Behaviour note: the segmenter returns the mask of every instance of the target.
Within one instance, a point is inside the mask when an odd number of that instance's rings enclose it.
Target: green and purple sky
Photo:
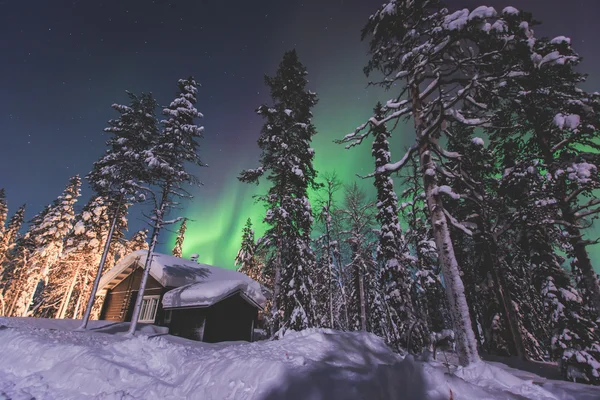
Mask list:
[[[270,102],[263,80],[264,73],[273,74],[285,50],[295,48],[309,72],[310,89],[318,93],[320,101],[314,110],[317,133],[313,145],[316,151],[315,166],[319,172],[335,171],[346,183],[371,170],[373,164],[368,146],[348,151],[333,143],[365,120],[378,100],[387,101],[387,94],[366,88],[367,80],[361,70],[366,62],[366,44],[360,42],[360,29],[383,0],[193,1],[108,0],[104,1],[63,0],[25,2],[0,0],[0,159],[0,187],[6,188],[11,212],[27,201],[29,218],[57,196],[72,174],[85,175],[104,149],[106,121],[117,115],[110,107],[111,103],[128,101],[124,90],[153,92],[161,104],[168,104],[175,95],[177,79],[193,74],[202,85],[198,97],[198,109],[204,113],[205,138],[201,143],[201,155],[209,167],[197,171],[205,186],[194,190],[195,198],[174,214],[190,218],[183,254],[199,253],[202,262],[231,268],[240,242],[241,229],[249,216],[258,224],[264,214],[263,205],[255,204],[252,196],[265,189],[237,182],[239,171],[257,166],[259,151],[256,144],[263,121],[253,112],[258,105]],[[600,59],[595,42],[600,35],[600,26],[595,22],[600,6],[589,0],[534,0],[520,1],[488,0],[485,4],[501,8],[507,5],[521,6],[544,23],[536,31],[543,36],[571,36],[575,48],[586,58],[581,69],[592,74],[585,89],[600,90]],[[392,154],[399,158],[412,136],[411,130],[395,132]],[[478,6],[481,2],[470,0],[449,0],[450,9]],[[176,234],[166,231],[161,240],[161,251],[169,252]],[[134,210],[130,220],[131,230],[143,227]],[[92,194],[86,185],[80,205]],[[598,245],[593,251],[594,259],[600,259]]]

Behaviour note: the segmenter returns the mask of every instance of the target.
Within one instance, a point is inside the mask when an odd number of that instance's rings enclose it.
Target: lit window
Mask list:
[[[160,301],[160,296],[144,296],[143,299],[142,306],[138,321],[141,322],[154,323],[158,307],[159,299]]]

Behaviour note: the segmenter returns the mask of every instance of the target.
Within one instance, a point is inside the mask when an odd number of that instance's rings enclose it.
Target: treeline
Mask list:
[[[102,301],[94,302],[100,277],[122,257],[138,249],[148,249],[147,263],[156,246],[162,228],[183,219],[166,220],[167,214],[178,206],[180,200],[193,197],[186,190],[187,185],[198,183],[197,179],[189,170],[190,166],[202,166],[198,153],[198,139],[202,137],[203,129],[194,122],[202,115],[195,107],[198,85],[192,77],[179,80],[177,97],[161,111],[165,119],[159,121],[156,115],[157,103],[151,94],[128,94],[130,101],[128,105],[115,104],[111,106],[119,113],[118,119],[110,120],[105,132],[110,134],[105,154],[96,162],[86,178],[95,193],[79,214],[75,212],[75,205],[80,193],[81,179],[77,176],[72,178],[62,195],[31,219],[25,234],[19,234],[24,215],[24,207],[18,210],[6,226],[7,210],[4,192],[0,193],[0,316],[32,316],[54,318],[82,318],[84,329],[90,317],[97,317]],[[149,244],[146,230],[135,233],[129,240],[125,239],[128,209],[139,203],[145,203],[152,211],[145,216],[151,228]],[[146,265],[129,332],[135,331],[149,269]],[[185,218],[173,253],[180,255],[185,225]]]
[[[391,100],[377,105],[368,121],[338,141],[349,148],[370,142],[374,163],[372,178],[378,195],[372,202],[354,185],[346,186],[343,203],[337,205],[335,193],[342,186],[333,176],[317,178],[310,141],[316,132],[311,120],[317,94],[306,89],[306,70],[293,51],[286,53],[275,76],[265,78],[274,102],[257,108],[265,121],[258,144],[262,152],[258,168],[242,172],[240,180],[250,182],[267,179],[269,191],[260,197],[266,208],[267,234],[255,241],[250,223],[246,226],[237,262],[241,269],[273,289],[269,324],[274,335],[315,326],[349,330],[367,330],[384,337],[391,346],[418,352],[426,345],[431,334],[452,326],[459,360],[464,365],[478,361],[480,353],[517,356],[525,359],[558,361],[565,377],[600,383],[600,285],[589,256],[589,247],[599,241],[585,238],[598,214],[600,95],[580,88],[586,77],[576,70],[581,60],[567,37],[536,38],[532,28],[537,24],[530,14],[508,7],[499,11],[487,6],[451,12],[436,0],[397,0],[388,2],[371,16],[362,34],[369,41],[370,59],[365,69],[373,85],[385,88]],[[397,150],[390,149],[389,138],[392,131],[413,131],[414,141],[398,160]],[[309,187],[320,191],[321,197],[314,211],[307,195]],[[400,185],[395,188],[392,173],[401,177]]]

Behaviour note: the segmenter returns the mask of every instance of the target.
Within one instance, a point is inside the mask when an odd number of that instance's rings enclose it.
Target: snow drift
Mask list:
[[[72,321],[0,318],[0,398],[19,399],[79,399],[84,398],[107,399],[259,399],[264,400],[287,399],[332,400],[377,399],[449,399],[451,391],[454,399],[554,399],[558,398],[530,382],[522,380],[496,367],[483,363],[451,375],[446,373],[446,367],[438,363],[417,362],[411,357],[404,358],[390,351],[380,338],[365,332],[346,333],[323,329],[289,333],[282,340],[250,343],[240,342],[212,344],[200,343],[166,335],[142,336],[130,338],[117,334],[106,334],[111,324],[98,320],[94,326],[101,331],[74,332],[70,331],[79,321]]]

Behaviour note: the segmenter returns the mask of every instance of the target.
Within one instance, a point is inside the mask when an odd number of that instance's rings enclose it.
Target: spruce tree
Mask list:
[[[130,106],[113,104],[113,108],[121,115],[118,119],[109,121],[109,126],[104,131],[113,135],[107,142],[108,148],[104,156],[94,163],[93,169],[86,177],[92,187],[97,194],[110,200],[110,206],[112,217],[111,227],[105,242],[103,251],[93,283],[83,318],[81,329],[86,328],[94,303],[98,286],[113,240],[113,235],[121,210],[126,204],[145,200],[146,192],[150,191],[149,184],[150,178],[146,160],[146,153],[155,142],[158,132],[157,122],[155,114],[157,103],[151,94],[143,94],[139,96],[127,92],[130,99]]]
[[[349,329],[371,331],[373,323],[369,312],[370,305],[369,296],[374,295],[378,290],[376,277],[377,264],[373,256],[376,246],[374,233],[376,208],[374,202],[368,200],[364,191],[359,188],[357,183],[345,187],[343,208],[338,211],[344,227],[342,233],[345,242],[349,245],[350,253],[350,261],[345,267],[348,277],[348,299]],[[380,312],[378,317],[386,312]],[[388,317],[386,322],[390,322]]]
[[[30,229],[25,236],[23,243],[23,254],[28,256],[28,262],[21,266],[21,272],[25,278],[15,303],[14,316],[28,316],[33,313],[38,314],[38,308],[44,303],[44,289],[48,285],[51,272],[56,265],[63,250],[64,240],[71,229],[74,216],[74,205],[80,194],[80,188],[81,182],[78,176],[73,176],[63,193],[33,221]]]
[[[4,294],[9,284],[10,284],[12,272],[10,268],[14,249],[20,237],[19,232],[24,221],[25,205],[22,205],[10,219],[0,243],[0,315],[6,315],[7,308],[7,304],[4,298]]]
[[[235,263],[238,267],[238,271],[245,274],[259,283],[263,283],[264,280],[262,276],[262,266],[256,253],[257,251],[257,247],[254,234],[253,226],[250,218],[248,218],[242,232],[242,239],[240,248],[236,256]]]
[[[381,263],[383,290],[385,294],[385,300],[391,309],[390,318],[395,330],[399,336],[393,339],[396,347],[406,347],[409,340],[409,334],[419,337],[424,337],[423,333],[419,333],[424,327],[421,322],[417,331],[411,333],[411,327],[418,322],[412,302],[411,295],[412,281],[403,252],[408,250],[402,234],[399,219],[398,199],[394,189],[393,179],[385,173],[375,173],[374,184],[377,194],[377,207],[378,211],[376,218],[380,226],[379,235],[379,242],[376,253],[377,260]],[[371,131],[374,137],[372,145],[372,154],[375,159],[375,170],[378,171],[390,162],[389,133],[385,124],[371,126]],[[374,110],[375,117],[379,120],[385,118],[382,104],[377,104]]]
[[[10,219],[2,237],[0,240],[0,281],[2,280],[3,266],[15,244],[19,236],[19,232],[23,223],[26,205],[22,205]]]
[[[387,115],[381,121],[374,118],[343,139],[352,146],[361,142],[369,135],[364,130],[371,124],[396,122],[405,117],[413,118],[416,135],[415,143],[399,162],[387,164],[380,172],[392,172],[400,170],[415,151],[419,156],[422,175],[431,224],[443,272],[448,301],[453,321],[460,364],[466,365],[478,360],[475,335],[473,331],[459,266],[455,254],[449,225],[461,227],[444,207],[445,190],[439,190],[444,161],[459,155],[444,150],[439,138],[446,133],[448,122],[457,121],[470,125],[484,124],[492,112],[486,104],[473,102],[473,93],[481,91],[492,92],[504,81],[519,73],[519,69],[511,66],[502,71],[482,71],[486,66],[495,63],[503,51],[508,51],[515,37],[524,35],[518,24],[509,24],[507,19],[515,19],[515,8],[505,8],[500,15],[491,7],[480,6],[471,12],[465,9],[450,14],[439,0],[396,0],[383,5],[370,19],[363,31],[363,38],[369,37],[371,58],[365,70],[367,74],[377,71],[384,75],[377,84],[388,89],[399,89],[398,94],[386,103]],[[464,111],[464,104],[473,104],[474,108]]]
[[[185,237],[185,233],[187,228],[187,218],[184,218],[181,223],[176,240],[175,246],[172,250],[172,254],[173,256],[181,258],[182,256],[182,248]]]
[[[5,194],[5,190],[2,188],[0,188],[0,242],[2,241],[6,228],[5,226],[7,218],[8,212],[8,207]]]
[[[585,82],[586,77],[575,70],[582,60],[571,46],[571,39],[561,36],[551,39],[537,39],[533,37],[533,32],[528,28],[529,38],[521,47],[520,58],[525,75],[512,81],[501,90],[497,99],[501,112],[497,113],[494,125],[499,128],[489,129],[492,140],[500,146],[512,145],[520,148],[516,161],[541,162],[540,167],[550,174],[545,196],[556,205],[556,213],[544,219],[547,223],[557,224],[564,230],[569,240],[569,256],[576,262],[581,273],[585,299],[591,303],[600,317],[600,288],[586,247],[597,241],[583,239],[585,229],[591,227],[591,221],[600,211],[600,202],[593,193],[600,187],[598,171],[600,160],[595,154],[600,148],[597,142],[600,119],[600,95],[583,91],[579,86]]]
[[[269,250],[267,265],[273,270],[274,282],[274,292],[272,308],[274,331],[283,334],[287,329],[301,330],[315,325],[315,317],[311,275],[315,266],[316,259],[311,247],[312,212],[307,192],[310,187],[315,187],[316,172],[313,166],[314,150],[309,146],[316,129],[311,121],[312,117],[311,109],[317,102],[316,94],[307,90],[306,69],[300,62],[295,51],[290,51],[285,54],[274,77],[265,76],[265,83],[269,87],[274,104],[270,106],[261,105],[256,112],[266,119],[258,143],[262,151],[260,168],[243,171],[239,179],[244,182],[255,183],[264,175],[271,184],[267,194],[260,197],[268,208],[264,221],[269,227],[263,240]]]
[[[149,181],[154,185],[155,191],[150,192],[153,203],[151,222],[152,232],[144,270],[132,317],[132,321],[128,333],[134,335],[141,309],[145,287],[148,279],[152,255],[158,242],[159,234],[162,228],[168,224],[178,222],[181,218],[170,221],[164,219],[169,211],[178,205],[178,199],[188,199],[192,197],[186,190],[186,186],[190,184],[197,184],[198,180],[194,174],[189,171],[189,165],[203,166],[198,153],[198,139],[203,137],[204,128],[195,124],[196,120],[204,116],[195,107],[197,100],[198,84],[193,77],[178,80],[179,93],[169,106],[163,109],[163,115],[167,118],[160,122],[163,127],[162,132],[156,138],[149,150],[144,151],[143,156],[150,174]]]
[[[334,172],[323,174],[322,185],[318,194],[319,197],[318,204],[320,211],[317,217],[317,222],[321,230],[321,234],[315,241],[321,252],[318,262],[318,267],[315,276],[315,280],[321,280],[320,284],[317,286],[318,296],[317,304],[321,310],[317,312],[320,317],[321,325],[333,328],[339,319],[336,315],[336,299],[343,301],[339,288],[339,279],[338,275],[341,265],[341,261],[339,257],[339,245],[336,235],[335,220],[337,211],[337,207],[335,199],[336,194],[343,185]],[[345,307],[344,303],[339,305]]]

